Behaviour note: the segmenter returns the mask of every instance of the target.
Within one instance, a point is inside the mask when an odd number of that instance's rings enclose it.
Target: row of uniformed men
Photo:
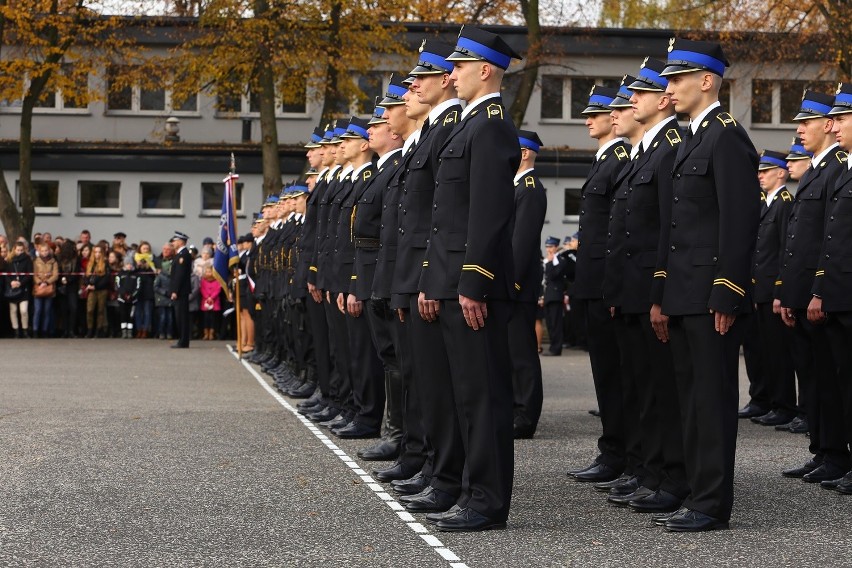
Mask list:
[[[541,274],[539,243],[546,207],[546,195],[532,167],[541,143],[536,133],[516,130],[499,97],[504,71],[518,55],[496,34],[465,26],[455,46],[429,40],[421,46],[417,65],[404,81],[394,77],[369,122],[356,117],[331,129],[315,129],[306,152],[314,175],[308,179],[309,193],[293,187],[266,202],[246,264],[261,310],[258,354],[252,356],[288,395],[310,397],[299,405],[302,413],[344,438],[383,438],[358,453],[364,459],[397,459],[391,466],[375,470],[377,479],[391,483],[408,511],[424,513],[442,531],[470,531],[505,527],[513,486],[513,438],[533,436],[542,405],[541,372],[534,329]]]
[[[578,249],[572,303],[583,303],[591,363],[602,420],[599,454],[589,466],[570,471],[568,475],[608,493],[608,502],[652,514],[653,522],[669,531],[690,532],[727,528],[733,504],[733,481],[738,411],[738,352],[753,319],[764,340],[758,351],[769,374],[776,371],[777,352],[769,349],[784,320],[799,337],[802,371],[823,376],[832,388],[816,388],[811,398],[823,418],[828,406],[845,407],[833,423],[832,450],[843,457],[836,468],[827,468],[831,452],[812,437],[815,456],[802,470],[844,493],[852,492],[848,450],[852,437],[852,394],[850,277],[843,271],[849,255],[838,248],[852,226],[842,215],[847,195],[852,199],[852,175],[834,139],[847,151],[852,143],[852,85],[842,84],[833,98],[806,92],[799,116],[802,151],[789,155],[794,162],[805,149],[815,155],[794,200],[773,181],[772,170],[786,165],[788,155],[766,152],[759,158],[745,130],[719,105],[718,94],[727,63],[719,44],[672,38],[666,62],[646,58],[636,77],[625,76],[620,90],[594,87],[585,113],[590,134],[600,145],[582,193]],[[675,112],[687,114],[691,122],[685,130],[677,125]],[[831,345],[834,359],[825,354]]]

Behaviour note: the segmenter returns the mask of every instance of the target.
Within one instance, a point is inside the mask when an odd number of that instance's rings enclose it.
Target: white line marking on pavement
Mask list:
[[[405,524],[438,554],[445,560],[450,562],[450,568],[468,568],[454,552],[444,546],[442,542],[433,535],[429,533],[427,528],[419,522],[379,484],[350,457],[327,437],[317,426],[300,414],[283,396],[270,386],[264,378],[246,360],[240,360],[242,364],[263,388],[283,407],[291,413],[319,440],[348,466],[375,495],[390,507]],[[235,358],[239,356],[229,344],[228,349]]]

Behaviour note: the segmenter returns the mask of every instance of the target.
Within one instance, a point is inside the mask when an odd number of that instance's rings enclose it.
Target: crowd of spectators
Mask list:
[[[49,233],[35,233],[31,243],[21,236],[11,241],[0,234],[0,337],[35,338],[146,338],[174,339],[174,309],[170,297],[170,272],[175,249],[169,241],[156,254],[148,240],[129,244],[123,232],[115,233],[112,240],[93,241],[89,230],[83,230],[77,238],[54,237]],[[213,240],[205,237],[200,251],[192,245],[188,247],[194,259],[190,303],[194,336],[206,340],[231,338],[233,326],[229,295],[222,288],[213,271]]]

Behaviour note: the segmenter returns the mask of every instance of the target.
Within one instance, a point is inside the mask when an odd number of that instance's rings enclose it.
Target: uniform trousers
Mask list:
[[[634,361],[630,347],[626,318],[617,311],[611,320],[620,358],[620,384],[617,390],[621,397],[621,419],[624,430],[623,438],[624,446],[624,472],[629,475],[639,476],[642,484],[651,489],[656,489],[657,479],[651,475],[646,466],[646,450],[643,446],[642,428],[648,425],[640,418],[649,418],[651,402],[646,396],[647,392],[639,394],[639,382],[648,379],[642,375],[648,372],[648,368],[638,368],[642,361]]]
[[[433,452],[429,446],[423,422],[421,401],[416,392],[409,329],[411,318],[410,310],[405,309],[405,321],[400,321],[395,309],[390,311],[393,323],[392,330],[392,335],[400,367],[402,391],[402,434],[400,452],[398,462],[409,466],[413,469],[420,469],[424,476],[431,478],[433,474],[432,462]]]
[[[614,324],[608,308],[602,300],[572,300],[581,305],[581,309],[585,315],[586,331],[592,374],[602,422],[602,434],[598,441],[599,456],[595,460],[617,470],[623,470],[625,466],[625,427],[623,416],[620,355],[615,334]]]
[[[829,314],[826,324],[826,333],[838,372],[838,381],[840,398],[842,406],[842,430],[844,435],[845,449],[852,443],[852,312],[839,312]]]
[[[548,333],[549,341],[549,352],[555,354],[561,354],[563,348],[564,336],[564,304],[561,301],[557,302],[549,302],[545,304],[545,322]]]
[[[350,372],[354,407],[356,412],[355,421],[362,425],[379,430],[381,426],[385,405],[384,374],[381,361],[378,355],[368,317],[363,311],[359,317],[353,317],[347,313],[345,319],[348,332]]]
[[[346,317],[338,308],[335,300],[336,294],[331,294],[331,302],[324,300],[324,306],[329,332],[330,353],[334,363],[334,371],[330,378],[332,394],[334,405],[343,411],[350,412],[355,412],[353,400],[350,366],[349,338]]]
[[[769,411],[771,407],[770,392],[764,371],[760,337],[757,318],[750,318],[747,328],[744,334],[742,347],[747,376],[749,381],[749,403]]]
[[[409,311],[406,315],[413,364],[414,392],[420,402],[422,422],[432,454],[432,477],[431,486],[454,496],[460,496],[462,489],[462,476],[465,463],[464,447],[455,410],[456,404],[445,336],[442,332],[444,314],[442,305],[437,322],[425,322],[418,313],[417,296],[413,295],[409,300]]]
[[[729,520],[733,504],[733,487],[737,429],[739,349],[751,315],[739,315],[725,336],[714,330],[714,314],[694,315],[672,316],[669,321],[669,333],[682,420],[685,466],[690,493],[684,502],[684,506],[724,521]]]
[[[395,316],[391,311],[386,300],[371,299],[363,302],[363,314],[367,319],[371,331],[372,339],[384,370],[385,415],[382,426],[382,438],[396,442],[400,440],[403,426],[402,391],[402,382],[396,348],[393,340],[394,324],[391,318]]]
[[[537,349],[537,341],[535,331],[536,316],[538,309],[537,302],[515,302],[508,328],[509,338],[509,347],[513,371],[514,423],[519,426],[531,427],[535,431],[541,414],[543,400],[543,389],[541,364]]]
[[[622,362],[629,361],[636,382],[635,389],[639,399],[639,423],[638,428],[644,461],[645,476],[641,484],[652,489],[662,489],[683,499],[689,492],[685,471],[682,429],[672,355],[669,345],[658,340],[652,328],[648,314],[628,314],[624,316],[625,349],[627,356]]]
[[[174,309],[176,325],[177,345],[188,348],[191,334],[191,322],[189,310],[189,300],[188,296],[180,295],[180,293],[174,303]]]
[[[452,389],[464,453],[464,479],[461,496],[457,502],[460,506],[470,508],[491,519],[503,522],[508,517],[513,487],[514,459],[511,366],[508,344],[508,323],[512,310],[511,301],[490,300],[487,304],[487,315],[484,328],[474,331],[465,321],[460,304],[457,300],[441,300],[439,322],[450,365]]]
[[[294,341],[294,345],[296,362],[300,370],[306,370],[305,377],[315,381],[317,364],[314,350],[313,333],[308,321],[306,302],[306,298],[298,298],[291,301],[291,331]]]
[[[773,313],[772,302],[758,304],[756,313],[757,329],[759,334],[762,365],[765,379],[769,389],[771,409],[792,414],[796,413],[796,393],[795,376],[788,336],[784,330],[785,326],[779,314]]]
[[[316,339],[313,343],[316,368],[317,382],[324,401],[328,402],[332,401],[331,385],[330,381],[332,368],[329,338],[329,330],[324,307],[324,302],[315,302],[313,298],[309,296],[305,299],[308,321],[312,332],[311,335]]]

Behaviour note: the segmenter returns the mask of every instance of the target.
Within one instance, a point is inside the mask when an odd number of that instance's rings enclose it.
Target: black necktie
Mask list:
[[[420,140],[421,140],[425,137],[430,125],[430,123],[428,117],[424,120],[420,133]]]
[[[638,151],[634,159],[637,160],[641,158],[643,156],[644,152],[644,146],[642,142],[641,141],[638,147]]]

